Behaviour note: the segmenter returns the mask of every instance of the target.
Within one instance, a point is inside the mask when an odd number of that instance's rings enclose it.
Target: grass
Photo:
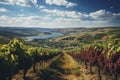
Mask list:
[[[64,54],[60,54],[62,55],[56,60],[51,63],[50,68],[56,69],[61,72],[64,73],[64,72],[74,70],[74,69],[78,68],[78,63],[70,56],[65,53],[62,53]],[[73,72],[74,72],[75,71],[73,71]]]
[[[70,56],[65,53],[62,53],[57,59],[50,64],[48,68],[41,70],[40,74],[40,78],[43,78],[40,80],[63,80],[63,78],[71,75],[78,77],[76,76],[80,76],[80,70],[78,66],[78,63]]]

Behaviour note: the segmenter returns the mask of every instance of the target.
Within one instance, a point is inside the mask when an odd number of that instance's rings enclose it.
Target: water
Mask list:
[[[58,37],[63,36],[63,34],[61,33],[54,32],[50,32],[51,34],[46,35],[34,36],[29,36],[26,38],[30,40],[39,39],[46,39]]]

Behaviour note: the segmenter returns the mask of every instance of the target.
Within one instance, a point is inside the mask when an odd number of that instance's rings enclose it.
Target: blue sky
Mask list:
[[[60,28],[77,27],[109,27],[120,26],[120,0],[0,0],[0,26],[9,27],[32,27],[51,28]]]

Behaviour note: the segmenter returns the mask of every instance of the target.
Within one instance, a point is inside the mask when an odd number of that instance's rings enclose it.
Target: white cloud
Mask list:
[[[53,10],[45,9],[40,10],[49,14],[55,15],[56,16],[63,17],[76,18],[82,18],[85,17],[83,18],[88,17],[88,15],[80,13],[81,12],[71,11],[62,11],[55,9]]]
[[[4,8],[0,8],[0,12],[8,12],[8,10]]]
[[[51,5],[55,4],[53,5],[64,6],[68,8],[71,7],[78,5],[75,3],[69,2],[66,0],[46,0],[45,2],[50,5]]]
[[[27,7],[29,7],[33,5],[36,5],[37,4],[37,0],[1,0],[0,3],[0,4],[4,4],[15,5]]]
[[[42,9],[46,9],[46,7],[44,6],[40,6],[37,8]]]
[[[27,16],[22,16],[12,17],[3,15],[1,16],[0,17],[0,26],[6,26],[11,27],[9,26],[15,27],[13,26],[18,27],[22,26],[25,27],[39,27],[44,26],[49,24],[46,23],[50,22],[51,18],[48,16],[41,16],[43,17],[39,16],[31,16],[25,17]],[[7,22],[7,23],[6,24],[6,22]]]
[[[74,11],[61,11],[56,9],[54,10],[42,9],[43,12],[47,12],[46,13],[45,15],[37,16],[26,16],[23,14],[19,14],[18,16],[14,17],[6,16],[4,15],[0,16],[0,26],[14,26],[19,27],[17,26],[30,27],[48,27],[48,28],[52,27],[56,28],[60,27],[58,28],[67,27],[99,27],[114,26],[118,26],[120,25],[119,20],[120,22],[120,13],[114,13],[104,10],[100,10],[95,12],[87,13],[82,13]]]
[[[120,18],[120,13],[114,13],[104,10],[98,10],[100,11],[93,12],[89,14],[90,17],[96,20],[108,20],[109,21],[114,20],[118,18]]]
[[[83,13],[75,11],[63,11],[55,9],[54,10],[44,9],[40,10],[44,12],[45,12],[54,16],[61,17],[66,17],[75,19],[86,20],[93,20],[102,21],[103,20],[112,21],[116,19],[120,19],[120,13],[114,13],[104,10],[99,10],[94,12],[88,13]]]

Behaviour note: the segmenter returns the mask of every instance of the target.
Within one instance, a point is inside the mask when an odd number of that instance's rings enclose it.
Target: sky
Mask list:
[[[7,27],[32,27],[49,28],[60,28],[79,27],[120,27],[120,0],[0,0],[0,26]]]

